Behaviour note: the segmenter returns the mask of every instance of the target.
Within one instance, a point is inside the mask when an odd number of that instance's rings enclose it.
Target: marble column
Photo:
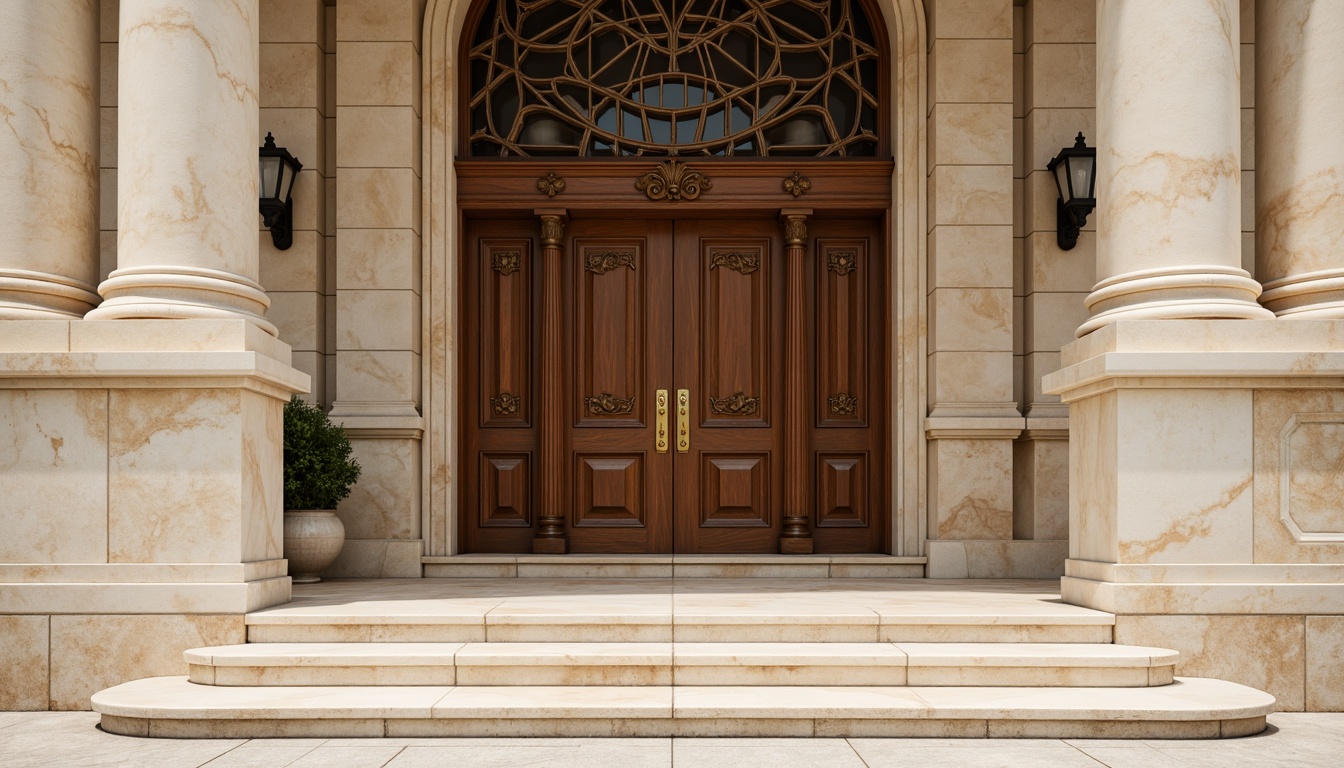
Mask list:
[[[1092,316],[1077,331],[1079,337],[1120,319],[1265,319],[1272,315],[1257,302],[1261,287],[1240,265],[1240,115],[1239,10],[1237,0],[1098,0],[1097,33],[1098,210],[1097,283],[1086,302]]]
[[[262,317],[269,302],[258,281],[258,0],[199,2],[192,0],[121,0],[119,26],[118,141],[118,267],[98,288],[105,301],[88,319],[153,318],[244,318],[274,336],[276,328]]]
[[[0,319],[78,319],[99,302],[94,287],[98,282],[99,0],[14,0],[5,6],[4,22],[0,26],[0,216]]]
[[[1256,4],[1256,135],[1265,139],[1257,142],[1256,204],[1257,276],[1265,283],[1261,303],[1282,318],[1344,319],[1344,147],[1339,138],[1339,116],[1344,113],[1344,4],[1336,0],[1276,0]]]

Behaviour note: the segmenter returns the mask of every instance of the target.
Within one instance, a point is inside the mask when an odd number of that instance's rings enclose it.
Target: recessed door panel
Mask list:
[[[643,475],[644,454],[576,454],[576,475],[574,512],[571,523],[574,527],[647,528],[645,513],[645,487]]]
[[[702,407],[701,426],[745,427],[750,426],[767,427],[771,403],[769,337],[771,329],[771,280],[774,266],[770,238],[702,237],[698,239],[698,266],[682,255],[678,265],[694,271],[701,283],[702,324],[699,336],[701,369],[696,388]]]
[[[865,426],[869,402],[867,373],[869,316],[866,274],[870,268],[866,239],[817,238],[815,261],[817,362],[816,411],[820,428]]]
[[[574,348],[574,361],[578,384],[573,405],[580,426],[643,426],[651,400],[643,394],[648,342],[645,332],[650,270],[646,255],[646,238],[584,237],[573,239],[573,266],[577,291],[574,295],[575,327],[578,334]]]

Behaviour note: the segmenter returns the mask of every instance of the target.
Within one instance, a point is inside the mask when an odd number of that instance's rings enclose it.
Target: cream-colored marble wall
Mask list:
[[[1014,447],[1014,534],[1016,539],[1061,542],[1067,537],[1068,452],[1067,439],[1068,411],[1056,397],[1042,393],[1041,377],[1059,367],[1061,347],[1073,338],[1074,329],[1088,316],[1083,301],[1095,282],[1095,215],[1087,222],[1073,250],[1061,250],[1057,243],[1056,185],[1046,166],[1062,147],[1072,146],[1079,131],[1095,146],[1095,0],[1026,0],[1020,9],[1021,86],[1018,91],[1018,175],[1017,200],[1020,210],[1017,227],[1019,266],[1015,283],[1017,343],[1015,347],[1018,401],[1026,418],[1026,428]]]
[[[1014,4],[1009,0],[973,4],[954,0],[931,0],[925,3],[928,21],[928,247],[929,269],[928,320],[928,537],[926,548],[932,570],[956,570],[960,550],[934,547],[934,541],[1010,541],[1013,527],[1012,440],[1022,426],[1013,391],[1014,311],[1014,37]],[[944,566],[932,561],[951,557]]]
[[[304,398],[329,408],[332,396],[327,387],[327,360],[332,351],[328,337],[328,307],[329,238],[335,231],[329,208],[335,174],[329,163],[329,141],[334,118],[326,95],[334,77],[328,70],[327,22],[328,8],[322,0],[261,0],[260,83],[260,135],[271,132],[303,165],[293,191],[294,222],[293,245],[287,250],[277,250],[264,227],[260,232],[260,280],[271,301],[266,317],[278,327],[281,338],[293,348],[294,366],[310,375],[314,390]]]
[[[336,389],[331,418],[345,426],[364,471],[359,485],[337,510],[347,529],[347,546],[328,574],[366,577],[419,576],[421,572],[421,372],[421,52],[424,0],[343,0],[334,7],[336,204],[335,305],[333,329]]]

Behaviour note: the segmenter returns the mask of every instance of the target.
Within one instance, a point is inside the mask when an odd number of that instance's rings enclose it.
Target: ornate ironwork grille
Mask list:
[[[879,149],[879,53],[868,18],[856,0],[491,0],[479,21],[468,57],[471,156],[874,156]]]

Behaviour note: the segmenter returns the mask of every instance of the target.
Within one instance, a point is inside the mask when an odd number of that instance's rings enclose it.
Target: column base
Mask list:
[[[1260,302],[1277,316],[1288,319],[1315,319],[1319,320],[1344,319],[1344,270],[1325,270],[1275,280],[1265,283]]]
[[[270,302],[259,283],[244,277],[223,271],[184,267],[166,267],[152,266],[114,270],[98,289],[104,298],[103,303],[84,317],[89,320],[175,319],[245,320],[272,336],[278,336],[278,328],[262,317]]]
[[[561,538],[534,538],[532,548],[533,554],[556,555],[564,555],[567,551],[567,543],[565,539]]]
[[[1124,320],[1198,319],[1271,319],[1274,314],[1257,303],[1262,288],[1244,269],[1212,265],[1196,265],[1174,269],[1153,269],[1123,274],[1099,282],[1085,302],[1093,316],[1078,328],[1076,335],[1080,338],[1110,324]]]
[[[81,318],[99,304],[100,298],[91,285],[55,274],[15,269],[0,269],[0,320],[64,320]]]
[[[814,540],[810,537],[804,538],[780,538],[780,553],[786,555],[808,555],[813,554],[814,548]]]

